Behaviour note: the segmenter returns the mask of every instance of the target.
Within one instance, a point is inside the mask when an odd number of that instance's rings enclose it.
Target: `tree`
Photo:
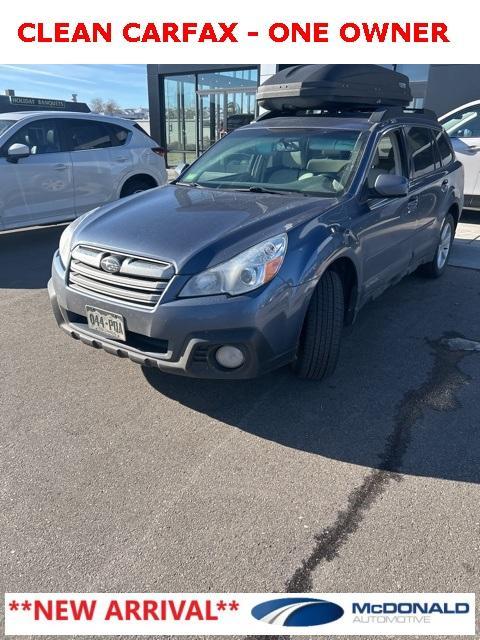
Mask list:
[[[108,100],[104,103],[104,113],[108,115],[114,115],[120,111],[120,107],[116,101],[112,99]]]
[[[91,100],[90,107],[91,111],[95,113],[104,113],[105,109],[104,103],[102,99],[98,97]]]
[[[90,107],[91,111],[95,113],[101,113],[109,115],[115,115],[121,111],[120,107],[115,100],[111,99],[105,101],[101,98],[98,97],[91,100]]]

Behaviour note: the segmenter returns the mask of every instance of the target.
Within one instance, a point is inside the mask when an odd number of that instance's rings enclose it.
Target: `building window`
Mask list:
[[[196,80],[195,75],[184,75],[164,77],[164,110],[166,145],[168,156],[168,161],[171,166],[186,162],[190,162],[197,156],[197,149],[195,129],[196,123]]]
[[[163,79],[165,138],[168,166],[174,166],[180,163],[191,162],[201,153],[228,132],[253,120],[256,114],[256,103],[255,96],[259,79],[258,67],[191,74],[166,75]]]

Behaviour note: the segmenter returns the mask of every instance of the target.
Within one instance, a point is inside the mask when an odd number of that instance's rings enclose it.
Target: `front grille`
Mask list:
[[[146,307],[153,307],[159,302],[164,291],[174,274],[174,270],[171,264],[103,249],[80,245],[73,249],[69,272],[69,286],[73,289],[82,292],[91,292],[103,297],[135,304]],[[110,257],[117,258],[119,265],[119,270],[113,273],[104,270],[101,265],[103,259]]]

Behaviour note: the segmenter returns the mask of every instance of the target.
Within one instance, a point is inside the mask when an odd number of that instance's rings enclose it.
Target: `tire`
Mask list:
[[[125,197],[154,188],[155,185],[151,181],[146,178],[139,177],[129,179],[123,187],[121,191],[120,199],[121,198]]]
[[[431,278],[438,278],[443,275],[447,267],[455,233],[455,223],[452,214],[447,214],[443,224],[434,259],[430,262],[425,264],[420,267],[419,272],[422,275]]]
[[[334,371],[337,365],[344,322],[344,294],[342,281],[339,275],[334,271],[327,271],[320,280],[312,296],[303,326],[296,358],[293,364],[293,369],[298,376],[305,379],[320,380],[330,376]]]

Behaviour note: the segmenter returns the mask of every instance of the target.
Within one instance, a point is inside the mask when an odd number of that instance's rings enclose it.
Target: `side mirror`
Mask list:
[[[28,146],[24,144],[16,143],[10,146],[7,151],[7,160],[14,163],[18,162],[19,159],[24,158],[30,156],[30,150]]]
[[[408,195],[409,183],[406,177],[394,174],[381,174],[375,179],[374,189],[379,196],[388,197],[400,197]]]
[[[188,163],[181,163],[176,166],[174,171],[175,171],[177,177],[178,177],[191,165]]]

